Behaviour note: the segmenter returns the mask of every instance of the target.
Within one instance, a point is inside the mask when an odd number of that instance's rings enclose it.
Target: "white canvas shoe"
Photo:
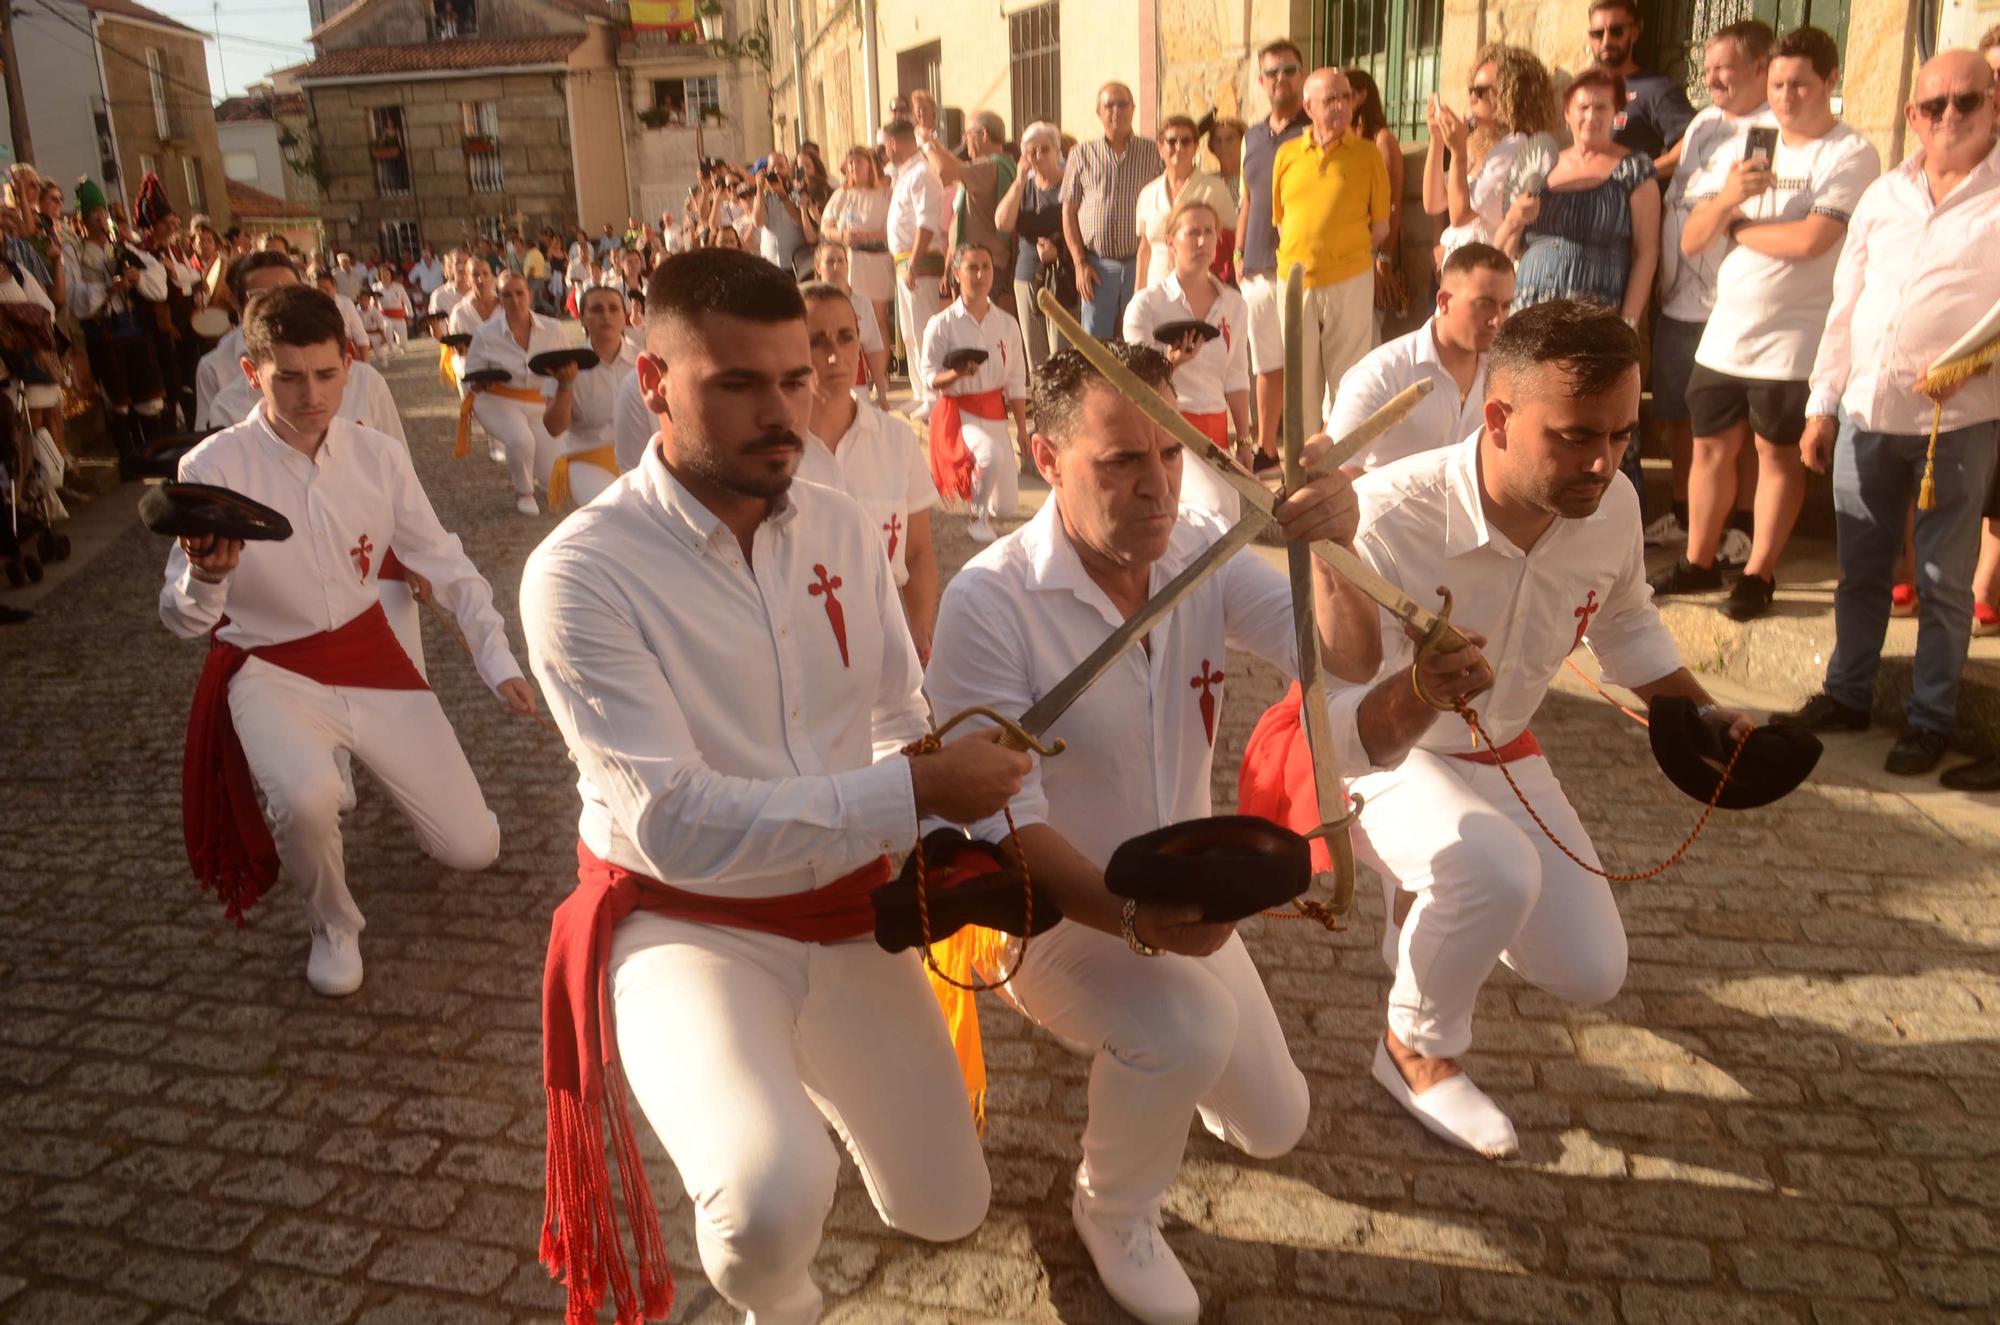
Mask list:
[[[1386,1043],[1378,1039],[1372,1071],[1379,1083],[1429,1130],[1441,1138],[1494,1160],[1518,1154],[1518,1138],[1511,1122],[1495,1103],[1463,1072],[1421,1092],[1413,1092],[1390,1055]]]
[[[1194,1287],[1152,1218],[1100,1219],[1085,1212],[1081,1191],[1073,1196],[1072,1209],[1074,1223],[1108,1294],[1120,1307],[1147,1325],[1197,1325],[1200,1301]]]
[[[361,987],[363,980],[363,965],[358,945],[358,936],[341,930],[314,931],[307,969],[308,984],[315,992],[327,997],[339,997],[353,994]]]
[[[1739,529],[1726,529],[1719,542],[1715,559],[1717,564],[1726,563],[1733,567],[1740,567],[1747,563],[1753,549],[1751,537]]]
[[[516,509],[518,513],[531,516],[540,515],[540,509],[533,495],[517,495]]]
[[[1680,545],[1687,541],[1687,532],[1675,515],[1670,511],[1660,515],[1646,525],[1643,534],[1645,547],[1660,547]]]
[[[969,523],[967,530],[968,537],[977,544],[990,544],[996,540],[997,534],[990,521],[980,516]]]

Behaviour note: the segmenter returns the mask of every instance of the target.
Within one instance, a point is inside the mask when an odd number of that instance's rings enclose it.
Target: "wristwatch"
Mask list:
[[[1145,957],[1156,957],[1164,954],[1164,950],[1147,944],[1137,936],[1135,920],[1138,903],[1137,898],[1128,898],[1124,903],[1121,913],[1120,932],[1130,950],[1137,955]]]

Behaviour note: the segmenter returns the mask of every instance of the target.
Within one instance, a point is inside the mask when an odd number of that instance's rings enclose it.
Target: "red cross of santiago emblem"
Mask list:
[[[1595,589],[1588,591],[1585,602],[1574,610],[1573,614],[1578,623],[1575,636],[1571,647],[1571,652],[1581,643],[1588,629],[1591,618],[1600,610],[1601,606],[1597,601]]]
[[[824,564],[815,564],[813,568],[817,581],[808,587],[809,596],[817,597],[824,596],[824,605],[829,622],[837,643],[844,667],[850,667],[848,646],[845,628],[843,608],[835,596],[835,591],[842,586],[842,578],[836,575],[830,576]]]
[[[898,543],[898,535],[902,527],[899,514],[892,514],[889,520],[880,527],[888,535],[887,548],[887,557],[893,561]]]
[[[371,556],[374,546],[367,535],[363,533],[350,553],[357,560],[360,581],[366,583],[371,565]]]
[[[1227,317],[1218,320],[1218,326],[1225,348],[1226,354],[1232,347],[1232,331]]]
[[[1204,658],[1201,673],[1191,679],[1190,686],[1200,692],[1198,702],[1208,744],[1213,748],[1215,736],[1215,718],[1217,699],[1214,690],[1220,688],[1227,674],[1221,670],[1211,670],[1211,661]]]

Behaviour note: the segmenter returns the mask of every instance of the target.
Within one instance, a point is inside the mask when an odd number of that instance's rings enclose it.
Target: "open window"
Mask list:
[[[473,37],[477,35],[476,0],[432,0],[432,20],[433,38],[440,40]]]

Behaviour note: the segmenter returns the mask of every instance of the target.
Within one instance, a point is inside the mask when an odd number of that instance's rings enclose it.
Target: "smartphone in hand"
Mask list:
[[[1760,160],[1769,165],[1774,162],[1779,130],[1774,126],[1753,126],[1746,131],[1745,160]]]

